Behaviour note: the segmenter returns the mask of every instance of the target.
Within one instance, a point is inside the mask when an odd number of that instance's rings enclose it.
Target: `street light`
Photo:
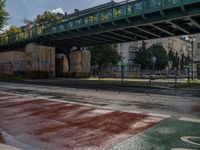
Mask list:
[[[153,70],[155,70],[155,66],[156,58],[154,55],[152,58],[153,66]]]
[[[192,82],[194,79],[194,42],[196,41],[196,37],[189,37],[191,43],[192,49],[192,66],[191,64],[192,68]]]

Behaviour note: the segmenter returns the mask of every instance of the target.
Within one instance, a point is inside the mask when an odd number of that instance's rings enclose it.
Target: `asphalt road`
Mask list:
[[[179,90],[158,88],[140,87],[132,87],[124,85],[119,85],[115,83],[92,82],[83,80],[47,80],[37,80],[35,81],[25,81],[22,83],[16,83],[0,82],[0,148],[5,147],[4,144],[16,147],[25,150],[100,150],[104,149],[117,150],[186,150],[184,149],[196,150],[200,149],[200,98],[195,94],[199,89],[189,89]]]
[[[136,111],[141,112],[145,114],[153,113],[173,116],[175,118],[185,117],[198,118],[200,117],[200,98],[198,94],[200,93],[200,89],[186,89],[178,90],[154,87],[155,88],[136,86],[128,86],[125,84],[121,85],[120,82],[111,81],[109,82],[105,81],[99,82],[100,81],[80,80],[57,79],[53,80],[31,80],[25,81],[18,83],[10,83],[0,82],[0,90],[22,94],[56,98],[66,101],[79,103],[82,104],[86,104],[99,107],[109,108],[117,110]]]

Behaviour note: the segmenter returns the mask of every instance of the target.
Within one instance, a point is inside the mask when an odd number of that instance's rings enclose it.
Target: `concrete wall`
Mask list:
[[[91,55],[89,51],[84,50],[82,51],[71,51],[69,55],[70,63],[70,70],[71,76],[69,77],[88,77],[90,76],[91,64]]]
[[[29,76],[32,78],[42,78],[55,77],[55,48],[53,47],[42,46],[37,44],[28,44],[26,47],[26,68],[27,76]]]
[[[20,73],[25,72],[26,65],[25,56],[25,52],[13,51],[9,51],[11,52],[4,52],[0,53],[0,75],[12,75],[16,73]]]
[[[24,52],[19,51],[15,51],[7,52],[0,53],[0,75],[14,75],[17,73],[26,73],[26,77],[31,78],[50,78],[55,77],[56,72],[55,69],[55,58],[56,60],[55,52],[55,48],[53,47],[44,46],[32,43],[33,44],[30,44],[26,45],[26,50],[25,48]],[[65,76],[62,77],[90,77],[91,59],[91,55],[89,51],[83,50],[85,51],[72,51],[69,55],[69,61],[68,58],[65,54],[62,60],[61,71]]]
[[[67,56],[64,55],[63,60],[63,71],[64,73],[68,73],[69,71],[69,61],[67,57]]]

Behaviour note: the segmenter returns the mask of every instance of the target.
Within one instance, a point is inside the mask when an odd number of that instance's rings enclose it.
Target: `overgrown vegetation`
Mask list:
[[[37,34],[39,34],[47,30],[48,30],[48,28],[55,24],[62,22],[62,17],[53,12],[45,11],[42,15],[38,15],[35,19],[31,20],[29,20],[25,18],[24,19],[25,26],[21,28],[15,27],[17,26],[12,26],[6,31],[5,31],[4,35],[10,35],[10,36],[5,38],[5,42],[16,40],[20,40],[24,38],[26,39],[27,38],[33,34],[33,32],[37,32]],[[34,26],[36,26],[37,27],[33,29]]]
[[[5,2],[7,1],[3,0],[0,0],[0,30],[2,30],[2,29],[6,23],[7,20],[9,15],[8,14],[6,10],[5,9]]]

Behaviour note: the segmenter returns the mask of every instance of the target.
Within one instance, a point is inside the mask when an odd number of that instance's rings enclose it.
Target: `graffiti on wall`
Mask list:
[[[12,74],[14,72],[24,72],[25,70],[25,66],[26,64],[24,60],[16,60],[12,61],[9,61],[0,63],[0,73],[3,74]]]

